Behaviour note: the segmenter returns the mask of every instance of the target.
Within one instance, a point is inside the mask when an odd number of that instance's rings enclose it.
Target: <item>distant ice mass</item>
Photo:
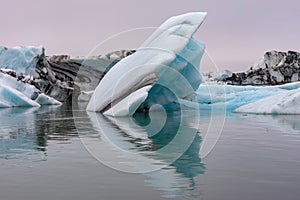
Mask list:
[[[268,97],[240,107],[233,112],[236,112],[246,113],[265,114],[300,114],[300,88],[289,91],[285,91],[281,93]]]
[[[300,82],[291,83],[282,85],[272,86],[236,86],[223,84],[211,83],[201,84],[197,92],[198,96],[199,107],[202,109],[215,109],[226,108],[227,111],[231,112],[231,111],[244,113],[267,114],[300,114]]]
[[[7,74],[1,73],[0,74],[0,108],[3,107],[17,107],[21,106],[24,107],[28,107],[44,105],[56,105],[61,104],[60,102],[51,97],[47,96],[44,94],[40,93],[40,91],[32,85],[23,82]]]
[[[284,52],[276,51],[270,51],[265,53],[262,59],[257,63],[250,67],[250,69],[244,72],[234,73],[228,70],[221,72],[206,72],[201,74],[206,83],[201,85],[198,91],[198,100],[201,108],[206,109],[226,107],[228,111],[261,114],[300,114],[299,98],[300,94],[300,53],[293,51]]]
[[[42,46],[36,47],[29,46],[25,47],[14,47],[12,48],[0,47],[0,107],[32,107],[44,105],[57,105],[62,103],[51,97],[46,95],[37,87],[38,81],[34,80],[39,76],[36,70],[40,58],[44,56],[44,49]]]
[[[284,52],[274,51],[266,52],[262,59],[244,72],[235,73],[228,70],[218,73],[207,72],[200,74],[199,69],[200,61],[204,53],[205,45],[192,37],[206,17],[206,13],[194,12],[173,17],[164,22],[137,50],[121,50],[102,55],[91,57],[70,58],[68,55],[46,56],[44,47],[16,47],[10,48],[0,47],[0,108],[7,107],[25,106],[36,107],[43,105],[50,105],[73,101],[88,101],[87,111],[101,112],[110,116],[132,116],[138,111],[146,112],[154,109],[177,110],[183,107],[189,107],[199,109],[225,109],[229,112],[234,112],[264,114],[300,114],[300,53],[293,51]]]
[[[37,47],[29,46],[19,46],[17,47],[8,48],[4,47],[0,47],[0,68],[13,70],[19,74],[23,74],[36,75],[35,70],[38,60],[38,59],[44,52],[44,48],[41,46]]]
[[[264,54],[263,58],[256,63],[250,67],[250,69],[244,72],[232,73],[228,76],[219,77],[219,81],[223,81],[229,84],[236,85],[275,85],[288,83],[300,81],[300,53],[293,51],[284,52],[276,51],[269,51]]]
[[[205,45],[192,37],[206,17],[206,13],[196,12],[173,17],[168,20],[159,27],[143,44],[135,53],[122,60],[118,63],[106,74],[97,87],[87,107],[88,111],[102,112],[108,115],[116,116],[131,115],[138,110],[149,110],[152,105],[159,104],[168,109],[175,109],[178,105],[180,99],[195,101],[194,94],[201,82],[201,77],[198,70],[201,58],[204,52]],[[123,105],[127,104],[125,111],[123,106],[118,106],[119,102]]]
[[[212,108],[216,109],[225,108],[229,111],[233,110],[241,106],[249,103],[254,102],[260,99],[274,95],[280,93],[282,90],[277,87],[273,87],[251,86],[235,86],[219,84],[201,84],[198,90],[197,90],[199,106],[202,109],[212,109]]]
[[[118,62],[125,57],[135,52],[135,50],[124,50],[111,52],[106,55],[101,55],[91,58],[72,58],[68,55],[57,55],[49,57],[46,56],[44,47],[22,46],[8,48],[0,46],[0,107],[21,107],[60,104],[64,102],[69,102],[73,99],[85,100],[96,87],[104,75]]]

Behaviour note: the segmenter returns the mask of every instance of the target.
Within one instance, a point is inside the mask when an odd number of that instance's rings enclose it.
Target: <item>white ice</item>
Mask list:
[[[204,52],[205,45],[192,38],[192,36],[197,30],[202,23],[206,16],[206,13],[190,13],[179,16],[172,17],[160,26],[144,43],[133,55],[129,56],[118,63],[106,74],[97,87],[87,107],[88,111],[112,113],[106,111],[136,91],[146,86],[152,87],[149,91],[149,93],[145,102],[137,101],[150,107],[154,104],[167,104],[191,96],[199,86],[201,82],[200,75],[198,71],[200,60]],[[133,111],[125,113],[122,112],[123,115],[130,115]],[[163,87],[160,86],[162,85],[169,89],[173,94]],[[145,92],[145,89],[140,92]],[[134,107],[138,107],[136,104]]]
[[[300,114],[300,88],[294,90],[282,92],[282,93],[265,98],[246,105],[242,106],[235,110],[235,112],[249,113],[262,114]]]
[[[138,108],[141,103],[144,102],[148,95],[148,92],[151,88],[151,86],[146,86],[132,93],[120,102],[104,113],[105,115],[112,116],[116,116],[133,115],[134,113]]]
[[[300,114],[299,109],[300,107],[297,101],[298,96],[300,96],[300,82],[296,82],[287,84],[275,86],[236,86],[220,84],[201,84],[197,92],[198,94],[197,98],[201,109],[209,109],[213,108],[217,109],[223,107],[230,111],[241,112],[253,113],[278,114]]]
[[[10,48],[0,47],[0,68],[4,73],[0,72],[0,107],[27,107],[45,105],[57,105],[62,104],[54,99],[44,94],[41,94],[39,90],[32,85],[17,80],[17,78],[11,76],[5,73],[6,72],[12,71],[19,75],[24,75],[28,79],[37,74],[35,71],[39,57],[44,54],[44,49],[42,46],[36,47],[29,46],[23,47],[19,47]]]
[[[40,94],[38,89],[37,89],[33,86],[26,83],[24,83],[9,75],[4,73],[0,73],[0,108],[3,107],[33,107],[43,105],[57,105],[61,103],[58,101],[44,94]]]
[[[6,74],[2,73],[0,73],[0,107],[4,107],[25,106],[25,107],[32,106],[39,106],[39,104],[33,100],[35,96],[36,96],[38,91],[35,87],[17,80],[17,79]]]
[[[29,46],[23,47],[20,46],[11,48],[0,47],[0,68],[9,69],[13,70],[17,72],[17,74],[24,74],[35,75],[35,70],[36,64],[38,60],[38,57],[43,54],[44,50],[45,49],[41,46],[37,47]]]
[[[35,101],[36,102],[41,105],[61,105],[62,103],[51,97],[45,94],[42,93],[40,94],[39,95]]]

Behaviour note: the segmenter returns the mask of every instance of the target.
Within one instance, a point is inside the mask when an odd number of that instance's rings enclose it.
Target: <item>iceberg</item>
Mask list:
[[[199,107],[201,109],[215,109],[226,108],[227,111],[241,112],[246,113],[269,114],[300,114],[299,108],[299,104],[297,99],[300,94],[300,82],[290,83],[282,85],[272,86],[238,86],[222,84],[213,83],[209,82],[210,83],[202,83],[197,91]]]
[[[32,85],[23,82],[10,75],[0,72],[0,108],[3,107],[37,107],[41,105],[60,105],[61,103],[53,98],[46,95],[40,92],[37,88]]]
[[[195,12],[173,17],[168,20],[164,23],[137,49],[135,53],[118,62],[101,80],[89,102],[87,108],[88,111],[101,112],[108,115],[115,116],[133,115],[138,110],[148,111],[154,104],[159,104],[166,109],[176,109],[180,105],[179,101],[182,99],[191,101],[195,101],[195,92],[198,88],[201,82],[201,77],[198,70],[201,58],[205,49],[205,45],[192,37],[206,17],[206,13],[200,12]],[[123,106],[117,105],[121,103]]]
[[[300,63],[300,52],[290,51],[285,52],[277,51],[269,51],[264,54],[263,58],[259,60],[259,62],[251,66],[249,70],[242,72],[231,73],[227,75],[219,77],[219,81],[222,81],[234,85],[274,85],[290,83],[296,82],[300,81],[300,75],[299,77],[300,69],[299,65]]]
[[[281,92],[286,91],[278,86],[237,86],[221,84],[212,83],[208,84],[203,82],[198,89],[197,92],[198,97],[197,98],[199,104],[199,108],[204,110],[226,108],[226,110],[231,111],[239,107],[256,101],[267,97],[281,93]]]
[[[11,48],[0,47],[0,107],[33,106],[60,104],[60,102],[69,102],[73,100],[89,100],[89,95],[96,87],[105,74],[119,61],[125,57],[136,52],[133,50],[124,50],[112,52],[106,55],[101,55],[94,57],[82,59],[71,58],[67,55],[62,55],[46,56],[44,47],[40,46],[36,47],[30,46],[19,46]]]
[[[4,47],[0,47],[0,68],[14,70],[17,74],[21,74],[36,75],[35,69],[40,56],[44,55],[44,48],[41,46],[37,47],[29,46],[24,47],[18,46],[19,47],[8,48]]]
[[[44,49],[42,46],[36,47],[29,46],[25,47],[14,47],[12,48],[0,47],[0,107],[37,107],[43,105],[60,105],[61,103],[55,99],[43,93],[38,89],[37,84],[38,83],[33,80],[38,77],[36,70],[40,58],[44,57]]]
[[[33,100],[34,99],[38,96],[38,91],[35,87],[22,82],[9,75],[2,73],[0,73],[0,107],[24,106],[38,106],[40,105]]]
[[[265,98],[262,99],[249,104],[247,104],[236,109],[234,112],[248,113],[261,114],[300,114],[300,88],[294,90],[282,92],[282,93]]]

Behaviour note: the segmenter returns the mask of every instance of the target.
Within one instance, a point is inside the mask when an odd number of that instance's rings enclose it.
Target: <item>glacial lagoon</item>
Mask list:
[[[98,114],[90,114],[83,109],[69,105],[61,106],[43,106],[39,108],[6,108],[0,110],[0,177],[0,199],[12,200],[17,199],[29,200],[48,199],[108,199],[203,199],[207,200],[226,199],[293,199],[300,195],[299,187],[300,181],[300,115],[266,115],[234,114],[230,112],[220,113],[212,117],[210,110],[199,110],[199,123],[184,123],[183,133],[188,136],[192,131],[193,137],[183,154],[170,163],[170,159],[155,153],[170,143],[176,136],[183,117],[185,122],[195,122],[195,113],[182,115],[176,112],[164,114],[164,118],[154,117],[151,124],[154,127],[160,127],[163,120],[164,127],[159,130],[159,134],[154,135],[145,128],[151,118],[145,115],[135,116],[135,120],[124,118],[115,121]],[[106,145],[105,141],[112,141],[123,150],[132,151],[151,161],[147,163],[148,168],[152,163],[154,171],[133,174],[111,166],[108,160],[100,160],[112,156],[108,149],[102,148],[101,152],[90,149],[98,145]],[[206,157],[201,158],[200,153],[201,146],[204,142],[210,126],[224,121],[222,131],[215,145]],[[126,159],[120,157],[120,166],[125,164]],[[132,165],[136,163],[126,163]]]

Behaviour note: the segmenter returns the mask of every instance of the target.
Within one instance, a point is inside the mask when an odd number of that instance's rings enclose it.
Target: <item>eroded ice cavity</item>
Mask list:
[[[173,109],[179,106],[178,102],[182,99],[192,101],[194,101],[194,94],[201,82],[200,74],[198,70],[201,58],[204,52],[205,45],[196,40],[192,37],[206,17],[206,13],[196,12],[173,17],[168,20],[159,27],[144,43],[133,55],[129,56],[118,63],[106,74],[97,87],[87,107],[87,111],[95,111],[114,116],[132,115],[138,110],[148,110],[153,104],[159,104],[167,109]]]

